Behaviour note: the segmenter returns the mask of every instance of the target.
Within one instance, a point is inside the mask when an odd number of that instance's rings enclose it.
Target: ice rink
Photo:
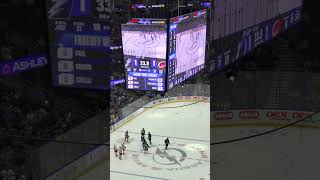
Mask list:
[[[320,161],[319,151],[320,153],[320,129],[314,128],[291,127],[272,134],[266,135],[243,141],[215,146],[211,147],[213,159],[211,166],[214,172],[210,175],[216,180],[300,180],[304,179],[309,180],[314,180],[319,179],[318,165]],[[259,127],[252,126],[248,127],[236,127],[212,128],[211,131],[212,140],[216,142],[228,140],[264,132],[267,130],[273,129],[275,127]]]
[[[176,102],[159,105],[146,111],[134,119],[125,124],[111,134],[111,149],[115,143],[118,147],[123,141],[125,131],[128,130],[130,136],[125,155],[121,160],[115,156],[112,148],[111,150],[110,159],[110,168],[111,172],[110,179],[115,180],[122,180],[126,179],[135,180],[158,179],[163,180],[209,180],[210,166],[210,144],[210,115],[209,102]],[[145,127],[146,135],[149,131],[152,135],[152,144],[148,154],[144,154],[142,150],[140,130]],[[168,150],[164,150],[164,141],[168,136],[170,143]]]

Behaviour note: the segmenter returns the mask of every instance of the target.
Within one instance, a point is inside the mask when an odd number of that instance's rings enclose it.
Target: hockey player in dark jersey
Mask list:
[[[144,145],[147,143],[144,137],[140,140],[142,141],[142,146],[144,150]]]
[[[152,145],[151,139],[152,137],[150,132],[148,132],[148,136],[149,144]]]
[[[128,132],[127,130],[125,133],[125,142],[128,142],[129,137]]]
[[[114,144],[114,152],[116,157],[118,156],[118,152],[117,154],[118,150],[116,144]]]
[[[148,152],[148,148],[150,147],[145,139],[144,140],[142,143],[142,146],[145,153]]]
[[[141,135],[144,136],[145,135],[145,131],[144,127],[141,131]]]
[[[167,150],[169,143],[170,145],[169,138],[168,138],[164,141],[165,143],[165,147],[166,145],[165,149]]]
[[[147,153],[148,151],[149,146],[145,141],[144,146],[144,152]]]

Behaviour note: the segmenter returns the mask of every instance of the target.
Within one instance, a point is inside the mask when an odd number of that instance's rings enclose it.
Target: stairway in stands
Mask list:
[[[311,107],[309,108],[312,109],[314,111],[319,111],[320,109],[320,97],[318,95],[320,91],[320,74],[318,73],[312,73],[311,75],[310,73],[311,85],[310,92],[310,96],[308,98],[310,104],[307,105]]]
[[[289,45],[289,41],[284,39],[279,39],[275,44],[276,54],[279,59],[275,62],[275,66],[273,76],[273,81],[270,93],[271,99],[270,97],[269,107],[267,108],[274,109],[286,109],[294,106],[292,99],[290,97],[290,90],[291,82],[294,80],[293,73],[300,69],[297,63],[297,57],[298,59],[297,53],[290,49]]]

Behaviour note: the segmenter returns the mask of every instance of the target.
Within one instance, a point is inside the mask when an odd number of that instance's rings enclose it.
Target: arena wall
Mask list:
[[[214,6],[214,10],[210,13],[211,21],[209,25],[211,30],[210,35],[210,41],[216,40],[230,35],[234,33],[239,32],[246,29],[259,24],[263,22],[266,22],[276,17],[281,16],[294,9],[302,6],[303,2],[302,0],[227,0],[223,1],[215,1]]]

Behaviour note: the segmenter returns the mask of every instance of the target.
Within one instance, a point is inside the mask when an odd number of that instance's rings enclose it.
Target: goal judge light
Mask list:
[[[158,19],[136,18],[132,19],[127,23],[121,26],[123,52],[124,56],[125,79],[127,89],[137,90],[156,91],[164,92],[183,82],[190,77],[194,75],[204,68],[206,40],[206,10],[202,10],[169,19]]]

